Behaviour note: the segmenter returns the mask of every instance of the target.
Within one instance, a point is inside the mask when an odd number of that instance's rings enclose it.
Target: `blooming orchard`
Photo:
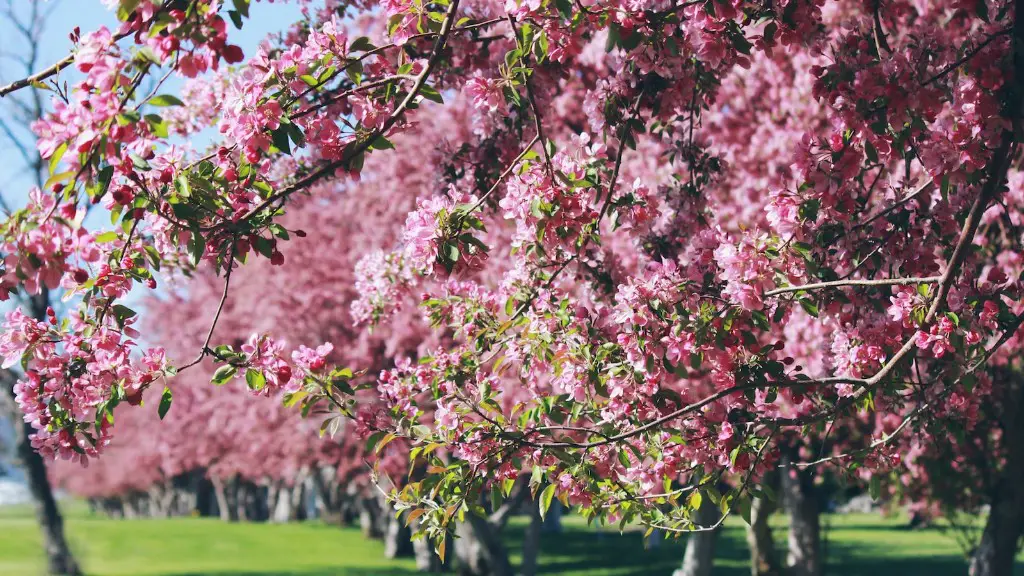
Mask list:
[[[73,35],[74,54],[32,78],[1,89],[53,90],[54,111],[34,127],[52,175],[45,189],[30,192],[28,205],[0,224],[4,262],[0,295],[60,288],[79,308],[64,322],[9,314],[0,343],[7,365],[22,363],[17,401],[37,430],[33,443],[45,455],[84,461],[101,456],[115,430],[114,407],[138,403],[147,388],[162,389],[157,413],[172,409],[174,374],[215,361],[214,385],[243,377],[252,392],[350,417],[378,450],[398,438],[408,443],[413,480],[392,495],[435,538],[454,518],[480,510],[482,493],[500,501],[526,473],[544,510],[556,497],[603,521],[635,521],[673,531],[694,529],[691,513],[708,497],[726,511],[747,511],[785,436],[878,418],[860,450],[828,457],[828,462],[870,478],[902,470],[900,442],[921,442],[945,420],[970,429],[999,389],[990,368],[1019,346],[1023,181],[1018,169],[1024,34],[1012,2],[981,0],[702,0],[415,0],[302,2],[306,19],[247,57],[229,38],[258,8],[245,0],[123,0],[110,2],[123,24],[116,30]],[[285,210],[348,202],[364,184],[379,192],[378,204],[416,194],[401,232],[361,251],[353,280],[326,277],[320,291],[352,292],[351,317],[364,328],[401,333],[412,300],[438,331],[432,349],[413,360],[394,347],[378,378],[359,376],[361,356],[346,356],[352,370],[330,364],[331,346],[313,329],[305,343],[257,330],[246,342],[218,342],[216,327],[236,281],[231,273],[251,259],[289,267],[281,245],[289,241],[308,261],[330,249],[290,224]],[[198,268],[223,278],[196,350],[172,361],[143,334],[125,296],[192,272]],[[446,124],[417,125],[442,112],[472,117],[472,132],[446,136]],[[194,151],[180,139],[215,124],[220,140],[208,150]],[[83,215],[96,203],[111,211],[111,229],[85,229]],[[186,76],[180,98],[160,91],[170,75]],[[386,170],[364,168],[367,155],[397,157]],[[79,71],[75,84],[49,82],[65,66]],[[261,298],[246,298],[253,320],[262,314]]]

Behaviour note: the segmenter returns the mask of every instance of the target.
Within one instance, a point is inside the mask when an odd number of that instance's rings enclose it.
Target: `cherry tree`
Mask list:
[[[256,394],[280,394],[306,411],[350,417],[376,448],[407,441],[411,468],[424,470],[390,496],[443,551],[452,522],[481,515],[483,494],[499,505],[526,472],[543,514],[555,498],[602,522],[639,522],[674,534],[716,529],[734,510],[747,517],[767,473],[779,464],[785,439],[862,421],[867,413],[898,426],[876,428],[860,450],[829,455],[827,460],[873,480],[902,470],[898,441],[933,438],[944,422],[971,422],[980,407],[1010,396],[1012,378],[993,378],[993,357],[1013,347],[1021,323],[1018,146],[1024,28],[1017,25],[1017,3],[985,0],[903,1],[442,0],[336,1],[306,6],[306,19],[247,59],[229,37],[258,7],[247,2],[112,0],[122,27],[75,35],[76,52],[42,72],[1,89],[53,90],[54,112],[34,126],[53,177],[0,227],[6,262],[0,293],[60,286],[81,306],[68,322],[35,321],[15,311],[6,321],[0,353],[26,367],[17,398],[43,455],[84,462],[101,456],[117,429],[112,411],[154,388],[164,415],[175,397],[165,378],[213,361],[215,384],[243,377]],[[387,331],[398,304],[413,296],[443,338],[417,364],[401,356],[375,380],[358,378],[359,357],[337,368],[317,340],[287,353],[279,337],[258,330],[245,342],[215,341],[238,266],[254,260],[288,266],[283,241],[318,256],[286,222],[289,212],[305,204],[346,202],[346,196],[315,193],[321,182],[372,179],[368,157],[416,157],[408,172],[445,175],[411,207],[401,233],[363,254],[355,269],[353,320]],[[129,291],[199,268],[221,275],[222,289],[191,359],[140,346],[139,314],[124,303]],[[971,571],[989,575],[1009,572],[1024,515],[1009,464]],[[463,107],[482,137],[424,159],[400,139],[431,113]],[[145,77],[219,77],[180,97],[138,88]],[[195,152],[174,142],[170,133],[213,123],[222,138],[210,151]],[[94,231],[81,226],[82,209],[100,202],[114,214],[114,228]],[[82,78],[67,87],[52,78],[73,65]],[[706,499],[722,512],[717,522],[698,521]],[[204,89],[222,106],[202,106]]]

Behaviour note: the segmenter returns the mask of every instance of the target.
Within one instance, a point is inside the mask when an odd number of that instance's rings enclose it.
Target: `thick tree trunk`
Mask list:
[[[814,475],[812,470],[799,470],[791,465],[799,459],[796,448],[783,451],[782,461],[783,465],[781,483],[784,505],[789,517],[787,566],[791,576],[820,576],[822,569],[820,530],[820,509],[813,483]]]
[[[265,485],[255,483],[250,481],[245,481],[244,488],[246,516],[248,521],[255,522],[266,522],[269,518],[269,491]]]
[[[379,500],[372,495],[368,495],[364,493],[358,497],[360,506],[359,517],[360,526],[364,537],[371,538],[383,538],[383,533],[380,529],[379,517],[381,513]]]
[[[554,500],[552,503],[543,520],[542,527],[542,532],[546,534],[560,534],[562,530],[563,505],[558,500]]]
[[[289,487],[281,480],[275,489],[273,501],[273,511],[271,517],[271,521],[277,523],[286,523],[291,521],[293,517],[292,494],[293,487]]]
[[[220,478],[212,478],[220,519],[227,522],[238,522],[237,493],[234,479],[225,480]]]
[[[312,484],[316,495],[319,515],[323,518],[326,523],[336,525],[345,525],[345,512],[346,498],[341,488],[339,480],[336,476],[336,471],[322,468],[315,468],[311,474]]]
[[[302,476],[294,485],[290,494],[291,500],[292,515],[291,517],[292,521],[303,521],[309,518],[306,506],[307,489],[305,476]]]
[[[530,507],[531,511],[531,520],[524,535],[522,554],[522,560],[519,572],[521,576],[533,576],[537,573],[540,551],[541,538],[545,521],[550,516],[547,516],[542,520],[538,503],[534,502]],[[556,500],[548,510],[548,514],[558,507],[560,511],[560,504]]]
[[[720,529],[701,531],[692,533],[688,537],[682,566],[674,572],[672,576],[711,576],[714,564],[715,548]],[[713,503],[709,497],[705,496],[697,512],[696,523],[702,526],[711,526],[722,517],[718,507]]]
[[[755,498],[752,502],[750,523],[746,529],[746,535],[751,557],[751,576],[780,576],[782,571],[769,523],[769,519],[776,507],[776,503],[764,498]],[[764,480],[765,484],[774,491],[778,493],[778,482],[779,478],[777,473],[771,473]]]
[[[355,482],[349,482],[342,490],[342,494],[340,506],[341,526],[354,526],[358,521],[360,513],[359,499],[358,490]]]
[[[498,529],[486,519],[473,514],[468,514],[465,522],[458,523],[456,530],[455,549],[457,561],[457,572],[462,576],[513,576],[512,568]]]
[[[54,498],[52,489],[48,479],[44,459],[32,448],[29,438],[33,431],[29,424],[22,422],[20,426],[16,426],[16,443],[17,453],[25,473],[25,477],[32,495],[37,520],[42,531],[44,547],[47,559],[48,574],[57,575],[78,576],[81,572],[77,563],[67,544],[64,533],[63,519]]]
[[[197,470],[196,473],[198,475],[196,499],[195,506],[200,516],[207,517],[216,515],[216,497],[212,483],[204,474],[203,470]]]
[[[763,498],[754,498],[751,507],[751,523],[746,529],[747,540],[751,556],[751,576],[780,576],[782,573],[768,520],[775,507],[773,503]]]
[[[1000,576],[1012,574],[1019,541],[1024,531],[1024,384],[1020,375],[1015,374],[1007,379],[1008,396],[1000,422],[1003,431],[1002,444],[1006,452],[1006,462],[992,496],[989,515],[978,547],[973,554],[969,569],[970,576]]]

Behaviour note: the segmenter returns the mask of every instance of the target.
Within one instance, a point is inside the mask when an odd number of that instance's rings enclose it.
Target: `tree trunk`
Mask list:
[[[364,494],[358,496],[360,505],[359,522],[364,537],[371,538],[382,538],[383,534],[380,530],[380,523],[378,518],[381,513],[379,500],[371,495]]]
[[[45,461],[32,447],[30,437],[34,432],[32,426],[24,421],[14,401],[13,387],[17,379],[13,373],[7,370],[0,370],[0,391],[4,406],[9,405],[14,431],[14,441],[16,453],[25,474],[25,479],[32,495],[36,517],[42,532],[44,549],[47,559],[47,569],[49,574],[58,575],[80,575],[81,571],[65,539],[63,519],[54,497],[47,473]],[[44,317],[48,302],[48,294],[44,293],[31,298],[31,311],[38,320]]]
[[[22,421],[20,426],[16,425],[16,443],[17,453],[25,473],[25,477],[33,498],[36,517],[42,531],[44,548],[46,553],[48,574],[53,575],[79,576],[81,572],[75,559],[67,544],[64,533],[63,519],[55,500],[51,486],[48,479],[44,459],[32,448],[29,436],[34,432],[30,424]]]
[[[523,541],[522,560],[519,572],[521,576],[534,576],[537,572],[540,549],[541,538],[544,527],[545,520],[551,516],[546,516],[542,519],[540,513],[540,509],[537,502],[533,502],[530,507],[531,511],[531,520],[525,532]],[[548,511],[548,515],[557,508],[560,510],[560,505],[557,501],[552,503]]]
[[[450,552],[446,553],[446,557],[443,561],[435,551],[433,542],[428,538],[423,537],[412,541],[412,545],[414,553],[417,571],[427,573],[441,573],[449,566]],[[416,532],[419,528],[420,523],[418,519],[414,519],[410,527],[412,532]],[[452,548],[451,538],[446,536],[447,541],[445,547],[449,552]]]
[[[556,498],[552,503],[543,520],[542,527],[542,532],[546,534],[558,534],[562,533],[562,526],[563,506]]]
[[[319,513],[326,523],[336,525],[345,525],[343,508],[345,504],[345,498],[340,488],[339,481],[336,471],[315,467],[311,474],[312,481],[317,500]]]
[[[819,507],[813,483],[814,475],[812,470],[799,470],[791,464],[799,459],[797,447],[783,450],[781,478],[784,505],[789,517],[787,566],[792,576],[820,576],[822,570]]]
[[[219,513],[221,520],[228,522],[238,522],[237,497],[235,483],[233,479],[226,480],[219,478],[213,478],[212,481],[214,487]]]
[[[196,501],[195,505],[199,515],[205,517],[214,516],[216,513],[216,497],[213,485],[210,480],[206,478],[202,469],[195,472],[199,476],[197,486]]]
[[[466,521],[457,524],[455,546],[458,573],[462,576],[513,576],[512,568],[498,530],[486,519],[473,514],[467,514]]]
[[[411,540],[411,531],[406,525],[404,521],[405,515],[396,517],[395,511],[387,503],[383,503],[384,510],[384,514],[387,519],[387,524],[384,536],[385,552],[385,557],[389,559],[393,559],[405,557],[413,557],[414,551]]]
[[[286,523],[291,521],[293,516],[292,499],[292,491],[296,488],[287,486],[283,481],[279,481],[279,483],[275,490],[272,516],[271,521],[277,523]]]
[[[969,569],[970,576],[1000,576],[1012,574],[1019,541],[1024,530],[1024,454],[1024,385],[1020,375],[1014,374],[1007,379],[1008,396],[1000,422],[1003,431],[1002,444],[1006,453],[1006,462],[992,496],[989,515],[978,547],[973,554]]]
[[[746,535],[751,557],[751,576],[779,576],[783,573],[769,523],[769,518],[776,508],[776,503],[765,498],[755,498],[751,505],[751,521],[746,530]],[[775,471],[765,477],[764,482],[766,487],[777,493],[778,489],[779,477]]]
[[[694,532],[688,536],[682,567],[674,572],[672,576],[711,576],[714,564],[715,548],[720,529]],[[701,526],[711,526],[722,517],[718,507],[713,503],[709,497],[705,496],[702,500],[701,505],[696,514],[696,523]]]
[[[768,521],[771,514],[775,507],[773,503],[763,498],[755,498],[751,505],[751,523],[746,529],[747,540],[751,556],[751,576],[780,576],[782,572],[779,564],[771,530]]]

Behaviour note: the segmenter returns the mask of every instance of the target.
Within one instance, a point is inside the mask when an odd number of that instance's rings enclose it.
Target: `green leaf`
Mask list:
[[[770,329],[770,324],[768,319],[766,315],[763,311],[757,310],[751,311],[751,316],[752,320],[757,327],[761,329],[766,331]]]
[[[272,141],[274,146],[283,153],[290,155],[291,153],[289,134],[286,124],[282,124],[278,129],[272,132]]]
[[[165,121],[158,114],[148,114],[144,117],[153,135],[159,138],[167,138],[169,135],[168,127]]]
[[[264,375],[261,371],[249,368],[246,372],[245,377],[247,385],[251,390],[258,391],[263,389],[266,385],[266,380]]]
[[[185,104],[179,99],[173,95],[163,94],[152,97],[149,102],[151,105],[160,107],[177,106],[182,106]]]
[[[442,246],[442,252],[446,262],[454,263],[459,261],[460,253],[458,246],[452,243],[444,243]]]
[[[173,399],[172,390],[165,385],[158,408],[158,414],[160,419],[162,420],[170,409]]]
[[[819,310],[817,304],[807,298],[800,298],[799,302],[802,308],[811,316],[817,318],[819,314]]]
[[[112,311],[119,325],[123,327],[126,320],[136,316],[136,312],[129,307],[119,304],[117,304],[112,307]]]
[[[70,180],[74,175],[74,171],[67,171],[52,175],[45,183],[43,187],[44,190],[51,190],[54,185],[58,183],[62,183]]]
[[[200,233],[193,231],[187,244],[188,250],[191,256],[192,265],[198,265],[202,258],[205,252],[206,244],[204,237]]]
[[[689,501],[689,505],[694,511],[699,510],[702,504],[703,497],[699,490],[694,490],[691,494]]]
[[[420,91],[420,95],[426,99],[443,105],[443,97],[437,90],[430,86],[424,85]]]
[[[108,231],[100,234],[95,237],[94,241],[97,243],[108,243],[114,241],[118,238],[118,233],[115,231]]]
[[[741,516],[748,525],[751,525],[752,500],[749,494],[743,493],[738,499],[737,504]]]
[[[349,52],[362,51],[367,51],[372,50],[376,47],[369,38],[364,36],[358,38],[351,43],[349,47]]]
[[[385,446],[396,438],[395,434],[389,433],[384,435],[380,442],[376,444],[374,450],[378,455]]]
[[[548,484],[542,492],[539,501],[539,508],[541,519],[543,520],[552,503],[555,492],[555,484]]]
[[[225,365],[216,370],[211,380],[212,383],[219,386],[224,384],[231,380],[237,374],[237,368],[230,365]]]
[[[394,145],[386,138],[382,135],[378,135],[373,141],[370,147],[375,150],[381,150],[394,149]]]
[[[67,142],[63,142],[54,152],[50,158],[49,163],[49,171],[52,175],[55,171],[55,170],[68,148]]]
[[[137,56],[143,61],[147,61],[158,66],[161,65],[161,61],[152,48],[147,46],[140,48],[137,52]]]
[[[232,0],[233,5],[235,9],[243,16],[247,18],[249,17],[249,8],[250,0]]]
[[[228,13],[231,20],[235,27],[240,30],[243,26],[243,22],[241,14],[235,10],[229,10]]]
[[[291,408],[308,396],[308,391],[300,390],[295,392],[287,393],[283,396],[282,402],[284,407]]]
[[[875,475],[871,477],[869,484],[869,493],[872,500],[876,501],[879,499],[881,491],[881,481],[880,476]]]

